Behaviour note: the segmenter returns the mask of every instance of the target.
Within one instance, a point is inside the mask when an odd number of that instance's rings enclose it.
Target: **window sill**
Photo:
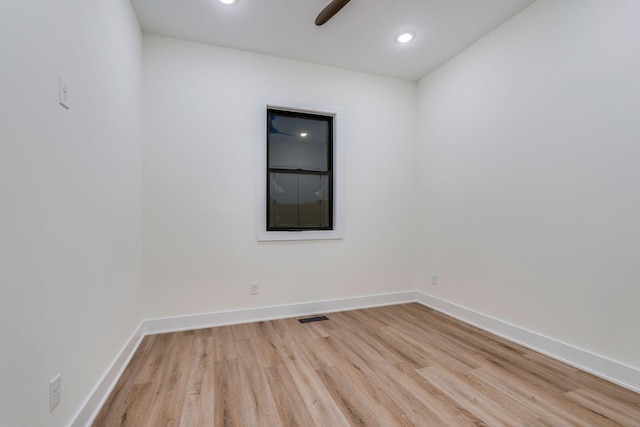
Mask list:
[[[260,231],[258,234],[258,242],[273,241],[298,241],[321,240],[339,240],[343,238],[343,232],[340,230],[333,229],[335,230],[318,230],[286,231]]]

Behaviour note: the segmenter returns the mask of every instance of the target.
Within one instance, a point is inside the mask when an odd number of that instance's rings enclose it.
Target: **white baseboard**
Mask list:
[[[467,323],[536,351],[629,389],[640,393],[640,370],[611,360],[598,355],[524,329],[458,305],[421,292],[416,292],[416,298],[419,303]]]
[[[144,336],[143,321],[134,332],[128,341],[104,375],[94,390],[84,403],[79,411],[70,427],[85,427],[91,425],[100,410],[118,381],[137,349]]]
[[[317,301],[285,305],[262,307],[175,317],[148,320],[144,322],[144,331],[145,335],[196,329],[252,322],[264,321],[285,318],[327,313],[373,307],[406,303],[416,301],[416,291],[366,296],[334,300]]]

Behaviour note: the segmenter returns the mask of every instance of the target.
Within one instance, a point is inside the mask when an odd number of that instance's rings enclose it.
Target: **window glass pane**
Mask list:
[[[282,173],[270,173],[270,190],[272,199],[277,203],[282,204],[298,204],[298,174]]]
[[[329,213],[328,209],[329,205],[329,192],[328,177],[321,175],[299,175],[299,226],[304,227],[329,227]]]
[[[270,184],[269,221],[269,227],[296,228],[321,228],[330,226],[329,203],[329,178],[325,175],[286,173],[269,173]]]
[[[268,124],[269,152],[269,168],[316,171],[326,172],[328,168],[330,132],[329,119],[321,118],[317,119],[302,117],[293,117],[275,114],[270,111]]]
[[[298,174],[269,173],[269,182],[270,189],[269,212],[269,227],[298,227]]]

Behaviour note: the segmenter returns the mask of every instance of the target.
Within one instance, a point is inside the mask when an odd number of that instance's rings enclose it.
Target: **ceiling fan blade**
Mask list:
[[[351,0],[334,0],[330,3],[320,12],[315,21],[316,26],[321,26],[329,20],[345,6]]]

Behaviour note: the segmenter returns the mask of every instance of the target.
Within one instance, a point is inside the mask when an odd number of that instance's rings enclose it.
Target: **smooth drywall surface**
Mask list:
[[[416,83],[408,82],[145,34],[144,39],[144,126],[145,130],[143,180],[144,208],[144,276],[147,303],[145,317],[149,318],[391,293],[415,288],[412,238],[415,207],[413,196],[416,98]],[[340,106],[344,112],[344,138],[336,143],[345,145],[345,186],[345,238],[337,241],[287,242],[258,242],[256,224],[258,192],[256,170],[259,139],[261,99],[289,100],[297,104]],[[251,281],[260,282],[260,295],[251,296],[248,289]]]
[[[2,341],[0,356],[0,425],[13,427],[68,426],[141,321],[139,302],[141,275],[141,32],[128,0],[61,1],[8,0],[0,5],[0,270],[0,334]],[[62,399],[53,412],[49,413],[49,380],[62,373]],[[70,92],[70,110],[58,105],[58,77],[66,79]]]
[[[419,256],[423,291],[504,321],[640,369],[640,292],[638,269],[640,262],[640,78],[640,1],[540,0],[421,81],[419,85],[419,121],[422,247]],[[431,273],[438,273],[438,286],[431,285]]]

